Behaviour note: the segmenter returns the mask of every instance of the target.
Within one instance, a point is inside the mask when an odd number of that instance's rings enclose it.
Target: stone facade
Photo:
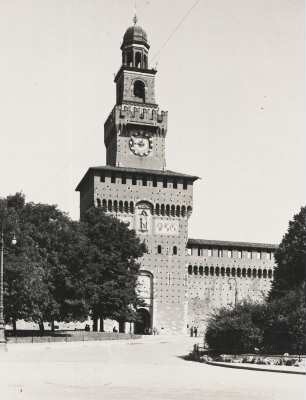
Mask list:
[[[146,307],[141,311],[143,316],[143,325],[134,327],[136,331],[156,327],[160,333],[186,333],[190,326],[197,326],[200,330],[204,330],[210,312],[222,306],[230,306],[243,299],[251,299],[261,301],[268,292],[273,274],[273,252],[276,246],[261,244],[213,241],[188,239],[188,221],[192,213],[193,185],[198,177],[166,170],[165,151],[165,139],[167,131],[167,112],[160,111],[155,101],[155,81],[156,71],[148,68],[148,45],[146,33],[138,26],[134,25],[126,31],[121,48],[123,64],[115,78],[117,101],[104,126],[104,139],[107,153],[106,166],[90,167],[76,189],[80,192],[80,206],[81,216],[90,206],[102,207],[105,212],[129,224],[146,244],[149,252],[141,258],[140,295],[146,300]]]

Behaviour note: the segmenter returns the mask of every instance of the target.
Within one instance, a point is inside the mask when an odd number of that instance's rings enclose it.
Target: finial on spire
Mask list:
[[[136,13],[135,13],[133,18],[133,22],[135,26],[136,25],[138,20],[137,17]]]

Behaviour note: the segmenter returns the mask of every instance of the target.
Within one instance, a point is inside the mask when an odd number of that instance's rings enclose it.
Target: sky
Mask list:
[[[151,67],[157,67],[156,96],[161,110],[167,110],[169,121],[166,143],[167,169],[201,176],[194,186],[194,206],[189,225],[189,237],[211,239],[279,243],[288,226],[288,222],[305,202],[306,141],[305,134],[305,24],[304,1],[300,0],[150,0],[137,0],[136,7],[139,23],[149,34]],[[130,0],[0,0],[0,85],[1,118],[0,197],[23,190],[28,201],[56,204],[74,219],[79,218],[79,195],[75,188],[89,166],[105,165],[103,124],[115,103],[115,87],[113,79],[121,64],[120,45],[125,31],[132,23],[135,2]]]

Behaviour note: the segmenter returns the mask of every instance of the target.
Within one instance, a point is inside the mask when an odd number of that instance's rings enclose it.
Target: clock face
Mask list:
[[[146,156],[151,152],[152,148],[152,139],[150,135],[146,133],[139,132],[137,133],[132,134],[129,140],[129,146],[131,151],[136,155],[141,157],[145,157]]]

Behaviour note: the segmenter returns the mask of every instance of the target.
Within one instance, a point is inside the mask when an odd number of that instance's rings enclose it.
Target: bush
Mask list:
[[[262,327],[265,313],[265,305],[246,303],[239,304],[233,309],[224,308],[220,310],[215,314],[210,317],[205,337],[205,339],[209,346],[218,352],[223,353],[232,353],[236,354],[241,353],[253,352],[255,347],[262,347],[263,343],[263,331]]]

